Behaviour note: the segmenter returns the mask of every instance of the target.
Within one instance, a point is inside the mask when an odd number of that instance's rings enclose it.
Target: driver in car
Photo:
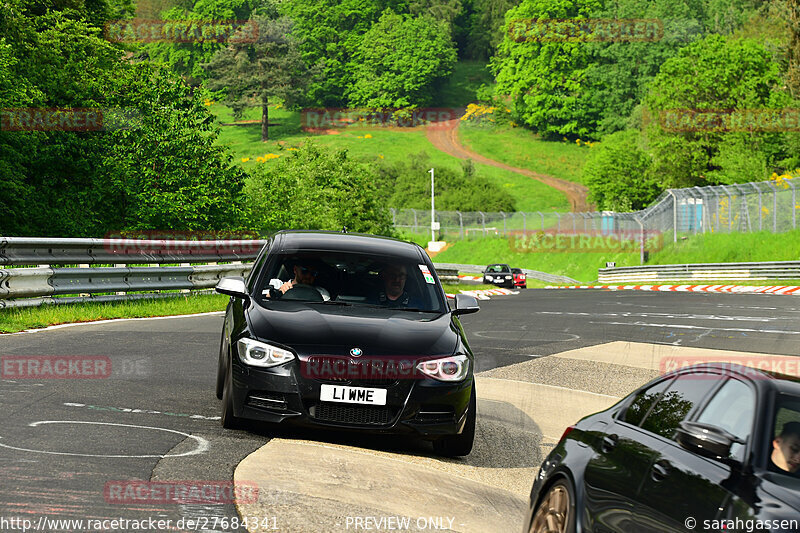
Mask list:
[[[781,433],[773,440],[773,449],[769,466],[770,471],[791,475],[795,477],[800,477],[800,422],[789,422],[783,425]]]
[[[296,286],[299,285],[311,286],[319,292],[322,297],[323,301],[330,301],[330,293],[323,287],[314,285],[319,272],[318,267],[315,266],[313,262],[306,260],[299,260],[292,266],[294,278],[282,284],[278,290],[284,294]]]

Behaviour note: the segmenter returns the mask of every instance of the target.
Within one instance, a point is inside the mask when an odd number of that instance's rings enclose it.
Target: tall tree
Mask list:
[[[355,55],[356,63],[353,71],[355,80],[348,93],[351,105],[360,106],[389,108],[427,105],[431,103],[436,80],[450,75],[457,59],[457,54],[446,22],[434,19],[428,16],[417,17],[399,15],[387,10],[366,34],[362,44]]]
[[[761,180],[768,176],[768,170],[782,158],[782,133],[766,131],[758,125],[762,120],[744,122],[749,131],[727,132],[713,125],[709,128],[704,122],[694,123],[690,120],[692,110],[719,110],[725,115],[728,111],[762,113],[767,110],[791,107],[791,98],[782,88],[784,84],[780,66],[773,58],[773,54],[755,40],[726,38],[719,35],[711,35],[682,49],[675,57],[666,61],[653,81],[644,102],[652,119],[645,128],[649,150],[653,157],[652,170],[665,187],[680,187],[718,183],[732,183]],[[689,123],[679,131],[669,127],[666,117],[668,112],[674,112],[685,121],[688,117]],[[778,121],[773,126],[782,127]]]
[[[586,75],[591,59],[586,43],[559,32],[557,26],[544,26],[546,19],[584,19],[590,17],[600,6],[600,0],[523,0],[519,5],[507,12],[504,38],[491,62],[496,77],[498,94],[508,97],[512,114],[517,120],[543,135],[551,137],[569,135],[585,137],[594,131],[598,111],[596,103],[591,101],[586,90]]]
[[[287,18],[271,19],[257,15],[253,19],[258,27],[258,43],[232,44],[221,50],[203,67],[207,69],[207,88],[216,91],[225,91],[224,103],[232,107],[235,118],[240,118],[245,108],[258,104],[262,108],[261,131],[262,142],[269,140],[269,102],[276,99],[288,107],[294,107],[304,99],[305,89],[318,73],[316,68],[309,69],[303,60],[295,39],[291,36],[292,22]]]

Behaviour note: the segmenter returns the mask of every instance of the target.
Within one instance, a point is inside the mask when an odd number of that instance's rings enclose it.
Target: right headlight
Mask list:
[[[459,354],[452,356],[424,361],[417,364],[417,370],[434,379],[441,381],[454,382],[464,380],[468,375],[470,368],[470,361],[466,355]]]
[[[239,356],[242,362],[249,365],[261,367],[270,367],[279,365],[295,359],[294,353],[275,346],[248,338],[243,338],[238,340],[237,345]]]

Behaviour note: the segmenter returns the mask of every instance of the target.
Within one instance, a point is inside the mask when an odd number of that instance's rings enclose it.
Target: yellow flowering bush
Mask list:
[[[478,104],[471,103],[467,107],[465,114],[460,118],[461,122],[475,118],[479,118],[486,115],[491,115],[496,111],[496,107],[485,106]]]

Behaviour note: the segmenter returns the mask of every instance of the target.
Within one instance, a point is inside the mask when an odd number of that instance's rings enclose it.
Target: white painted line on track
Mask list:
[[[97,425],[123,427],[161,431],[181,435],[194,440],[198,443],[195,449],[183,453],[171,455],[122,455],[92,454],[65,452],[58,452],[43,450],[36,450],[16,447],[0,443],[0,447],[21,451],[44,454],[82,457],[105,458],[175,458],[201,454],[206,452],[209,447],[209,442],[204,438],[175,430],[155,427],[103,422],[83,421],[40,421],[29,424],[30,427],[36,427],[46,424],[74,424]]]
[[[795,334],[800,335],[800,331],[786,330],[757,329],[747,328],[729,328],[719,327],[699,326],[680,324],[663,324],[639,322],[621,322],[599,321],[591,321],[592,324],[621,325],[626,326],[670,328],[700,330],[723,331],[763,333],[786,334]]]

